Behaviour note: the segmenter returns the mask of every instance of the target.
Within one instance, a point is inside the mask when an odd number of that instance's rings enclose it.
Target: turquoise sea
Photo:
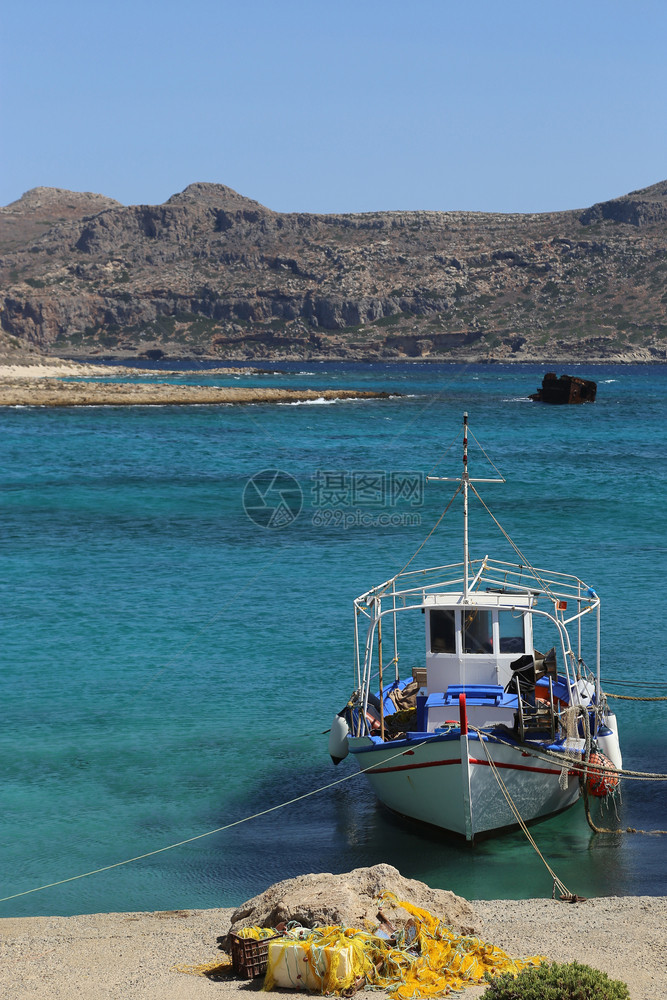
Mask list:
[[[527,401],[547,369],[539,366],[412,364],[324,364],[301,362],[257,378],[211,378],[214,384],[376,388],[403,394],[389,399],[291,405],[45,409],[9,407],[0,411],[0,606],[2,610],[0,693],[0,897],[17,894],[188,840],[356,773],[349,759],[334,769],[323,732],[352,689],[352,599],[401,568],[436,521],[453,491],[445,483],[397,499],[386,491],[399,473],[414,479],[433,467],[458,434],[465,409],[473,432],[508,481],[481,488],[494,513],[535,565],[577,573],[602,596],[604,687],[622,695],[667,695],[665,543],[667,532],[667,368],[658,366],[567,366],[599,383],[596,404],[552,408]],[[355,777],[283,809],[133,863],[0,903],[0,916],[235,906],[279,879],[312,871],[339,872],[380,862],[471,899],[550,896],[552,879],[521,833],[511,833],[471,849],[397,819],[376,804],[363,777]],[[636,834],[593,835],[580,802],[572,811],[532,827],[539,847],[567,888],[584,896],[667,893],[666,838]],[[625,766],[640,771],[667,773],[667,702],[617,701]],[[243,510],[248,480],[267,468],[295,478],[304,499],[300,514],[292,492],[280,527],[259,526]],[[667,828],[666,784],[626,782],[618,809],[602,819],[646,830]],[[460,560],[460,517],[448,515],[422,555],[426,565]],[[512,558],[484,511],[471,509],[472,554]],[[458,446],[446,459],[441,474],[459,474]]]

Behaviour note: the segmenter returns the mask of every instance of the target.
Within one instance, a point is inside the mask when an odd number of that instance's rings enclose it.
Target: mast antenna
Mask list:
[[[427,476],[426,481],[456,482],[462,484],[463,500],[463,514],[464,528],[463,535],[464,601],[468,601],[469,593],[469,549],[468,526],[468,488],[470,483],[493,482],[505,483],[505,478],[470,478],[468,470],[468,412],[463,413],[463,465],[461,477],[447,477]]]

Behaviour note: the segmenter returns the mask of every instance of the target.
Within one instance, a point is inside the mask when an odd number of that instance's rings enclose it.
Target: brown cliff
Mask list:
[[[193,184],[159,206],[122,206],[102,196],[39,188],[0,211],[0,316],[2,331],[22,344],[62,355],[134,357],[145,353],[226,358],[428,358],[518,360],[665,360],[667,341],[667,181],[582,211],[523,215],[462,212],[380,212],[344,215],[280,214],[217,184]]]

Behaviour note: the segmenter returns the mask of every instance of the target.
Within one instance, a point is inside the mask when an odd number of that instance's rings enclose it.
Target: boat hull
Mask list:
[[[378,744],[368,737],[350,738],[350,749],[360,768],[364,770],[378,799],[393,811],[415,820],[459,835],[472,842],[477,837],[518,825],[519,821],[504,793],[503,785],[524,823],[568,809],[580,796],[579,780],[575,772],[567,772],[565,781],[561,782],[562,768],[541,759],[527,750],[465,735],[460,737],[427,739],[405,748],[390,744]],[[487,751],[496,768],[490,764]]]

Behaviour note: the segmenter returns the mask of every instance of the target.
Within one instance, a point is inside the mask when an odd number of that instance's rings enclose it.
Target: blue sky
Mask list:
[[[582,207],[667,178],[667,2],[635,0],[355,0],[113,0],[5,0],[0,18],[0,204],[10,203],[31,187],[42,185],[101,192],[126,204],[160,203],[195,180],[221,182],[277,211],[330,212],[413,209],[537,212]]]

